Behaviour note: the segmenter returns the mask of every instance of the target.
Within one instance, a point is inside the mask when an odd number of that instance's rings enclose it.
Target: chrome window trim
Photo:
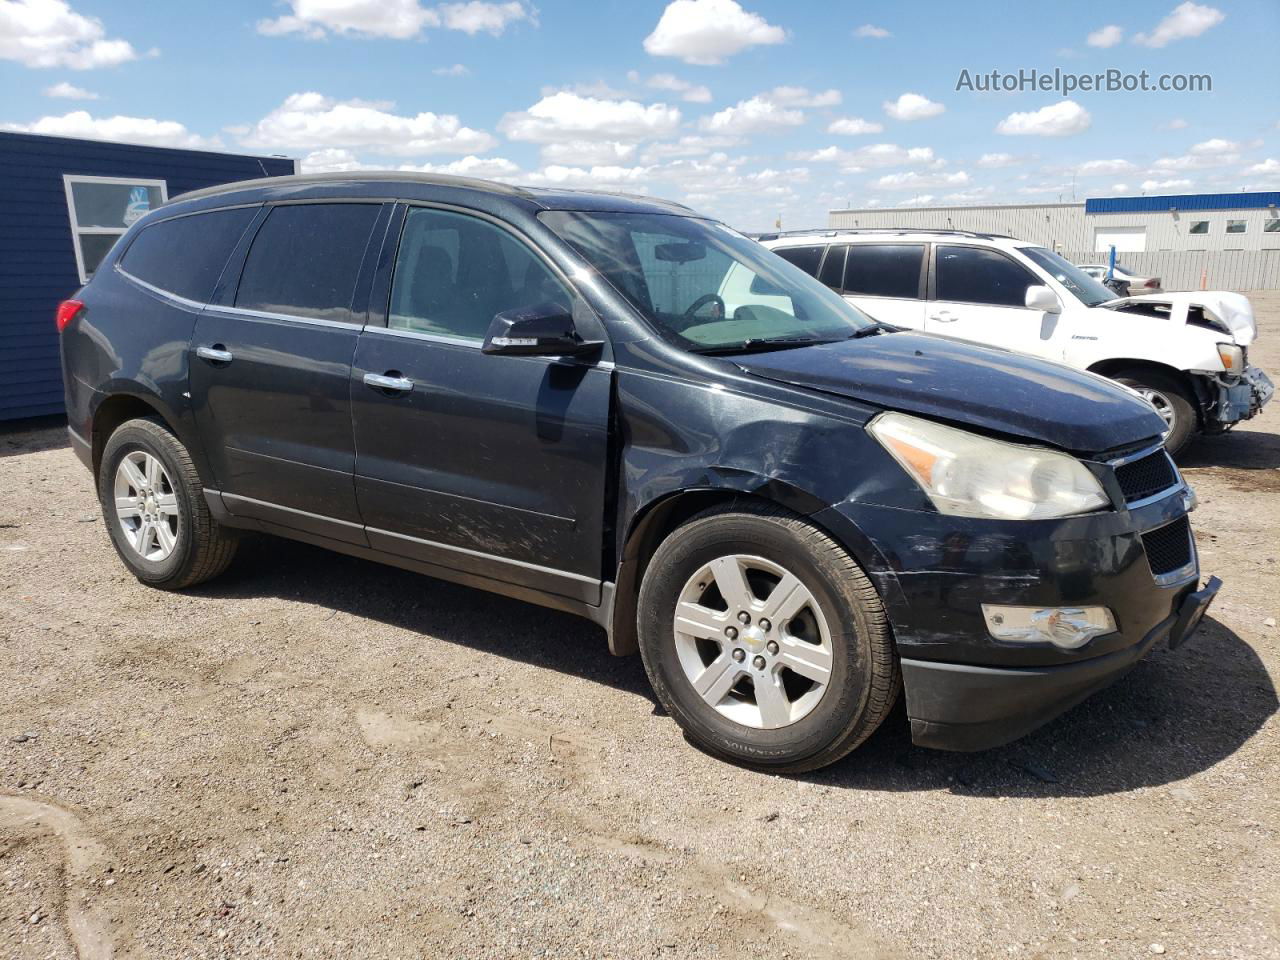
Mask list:
[[[249,319],[272,320],[293,322],[322,327],[336,328],[358,332],[363,329],[363,325],[358,322],[335,321],[317,318],[230,306],[209,304],[206,308],[212,312],[237,316]]]
[[[204,302],[194,301],[145,281],[137,277],[126,270],[117,262],[114,266],[115,271],[136,285],[165,299],[173,301],[190,309],[197,310],[202,310],[208,305]]]

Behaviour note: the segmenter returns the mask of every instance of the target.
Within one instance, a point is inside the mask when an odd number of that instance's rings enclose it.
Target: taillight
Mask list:
[[[1160,278],[1149,278],[1144,285],[1147,288],[1158,288],[1160,285]]]
[[[55,318],[56,328],[59,333],[63,332],[68,325],[84,307],[83,302],[75,299],[68,299],[59,304]]]

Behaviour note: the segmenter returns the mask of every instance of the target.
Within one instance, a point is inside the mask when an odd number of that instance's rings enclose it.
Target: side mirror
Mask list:
[[[482,347],[482,353],[502,355],[547,356],[578,355],[598,350],[602,344],[598,341],[585,341],[576,333],[570,309],[565,305],[553,302],[544,302],[498,313],[492,320]]]
[[[1025,292],[1025,306],[1029,309],[1044,313],[1057,314],[1062,313],[1062,304],[1058,296],[1046,285],[1029,285]]]

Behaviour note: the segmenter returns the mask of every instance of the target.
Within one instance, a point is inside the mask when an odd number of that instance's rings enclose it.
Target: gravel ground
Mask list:
[[[1280,660],[1280,401],[1252,423],[1192,449],[1185,469],[1202,502],[1194,518],[1205,570],[1226,581],[1207,627],[1176,655],[1159,649],[1121,682],[1020,743],[978,755],[947,754],[911,747],[902,709],[855,755],[819,775],[775,778],[731,767],[693,750],[651,700],[639,659],[611,659],[596,628],[571,617],[277,539],[252,539],[223,579],[177,596],[146,589],[126,574],[109,546],[89,479],[52,421],[0,434],[0,797],[0,958],[211,957],[940,957],[1280,957],[1280,734],[1275,717]],[[1280,374],[1280,293],[1255,296],[1264,334],[1253,359]]]

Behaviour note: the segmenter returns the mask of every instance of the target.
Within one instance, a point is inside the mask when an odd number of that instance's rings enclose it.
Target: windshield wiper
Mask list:
[[[701,355],[717,355],[758,352],[833,343],[839,340],[830,338],[791,337],[767,337],[763,338],[750,338],[738,344],[713,347],[692,351]]]
[[[860,328],[850,335],[849,339],[858,339],[872,335],[899,332],[902,328],[897,326],[877,321],[866,327]]]

